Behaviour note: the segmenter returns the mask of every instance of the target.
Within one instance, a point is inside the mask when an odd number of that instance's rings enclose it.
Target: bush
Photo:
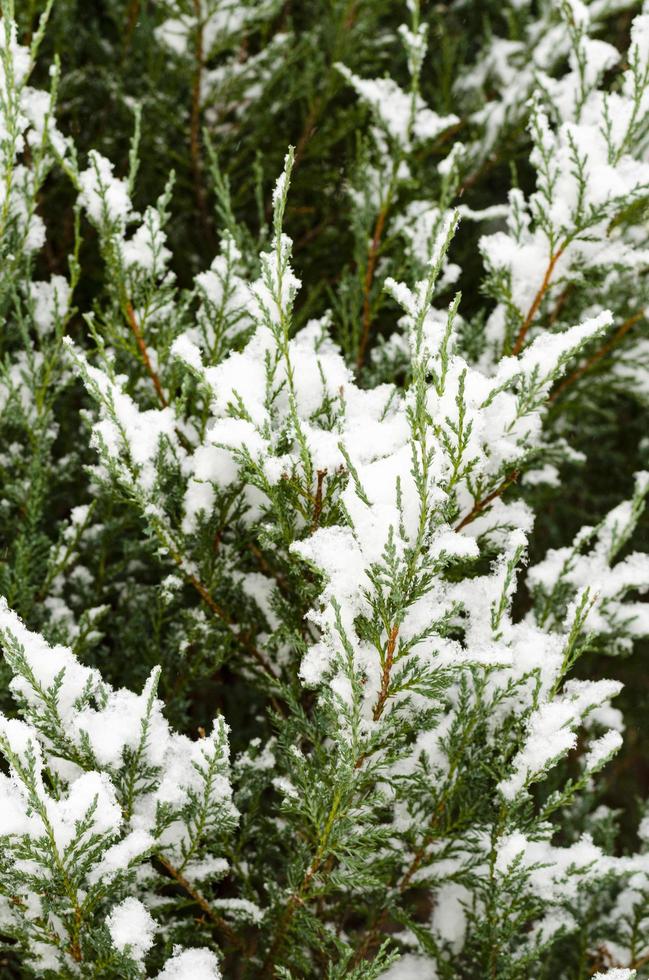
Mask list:
[[[648,399],[649,12],[630,0],[449,0],[445,3],[338,0],[83,0],[0,0],[0,302],[4,323],[0,369],[1,479],[0,641],[0,932],[6,977],[439,979],[649,978],[649,825],[642,646],[649,634],[645,412]]]

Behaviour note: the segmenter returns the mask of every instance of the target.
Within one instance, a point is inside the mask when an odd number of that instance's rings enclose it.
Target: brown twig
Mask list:
[[[511,351],[511,355],[517,355],[521,350],[525,341],[526,336],[544,297],[549,287],[556,264],[564,252],[566,247],[565,243],[560,246],[556,252],[552,254],[545,272],[543,280],[537,292],[520,328]]]
[[[643,309],[628,318],[622,323],[610,340],[605,343],[568,376],[562,382],[549,396],[549,401],[553,403],[569,387],[579,380],[585,374],[600,360],[616,347],[633,326],[643,318],[645,314]]]
[[[141,0],[131,0],[127,11],[126,20],[126,26],[124,44],[124,53],[126,53],[130,47],[133,36],[141,11]]]
[[[258,564],[262,572],[266,575],[273,578],[281,592],[286,596],[291,595],[290,587],[282,573],[272,567],[258,546],[253,542],[249,542],[248,547]]]
[[[500,496],[518,477],[519,471],[513,469],[497,487],[483,498],[475,502],[472,508],[459,523],[454,527],[457,532],[462,529],[478,517],[483,511],[492,501]]]
[[[399,625],[394,625],[389,632],[388,640],[382,673],[381,686],[377,700],[373,710],[373,719],[375,722],[379,720],[382,714],[389,695],[390,680],[399,629]]]
[[[560,293],[548,318],[548,326],[553,326],[557,319],[573,288],[573,284],[569,283]]]
[[[126,305],[126,315],[130,328],[134,335],[141,358],[147,372],[155,388],[159,401],[163,407],[167,407],[168,403],[163,390],[160,379],[153,366],[140,328],[135,315],[132,305],[129,300]]]
[[[228,614],[216,601],[200,580],[192,574],[185,573],[188,581],[195,589],[212,612],[226,624],[236,638],[253,657],[272,679],[279,680],[274,669],[262,652],[254,645],[248,636],[234,631],[233,622]]]
[[[317,470],[317,483],[311,527],[311,533],[314,533],[318,528],[323,506],[323,485],[327,474],[327,470]]]
[[[227,922],[210,905],[201,893],[197,891],[182,873],[176,869],[174,865],[163,856],[158,854],[157,859],[173,880],[183,889],[202,911],[216,926],[230,944],[240,949],[245,949],[245,944]]]

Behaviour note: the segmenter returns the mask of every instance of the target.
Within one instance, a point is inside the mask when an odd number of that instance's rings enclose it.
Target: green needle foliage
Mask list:
[[[649,635],[648,470],[644,414],[649,403],[649,9],[637,0],[452,0],[437,4],[416,0],[0,0],[0,479],[0,970],[1,976],[181,980],[625,980],[649,978],[649,824],[644,653]]]

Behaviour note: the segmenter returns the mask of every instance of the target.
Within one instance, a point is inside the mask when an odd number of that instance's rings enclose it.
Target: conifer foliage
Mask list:
[[[649,817],[642,768],[645,678],[649,571],[644,511],[649,485],[642,417],[648,402],[649,7],[633,0],[448,0],[440,5],[417,0],[157,0],[0,0],[0,428],[0,646],[0,971],[3,976],[266,980],[524,980],[649,977]]]

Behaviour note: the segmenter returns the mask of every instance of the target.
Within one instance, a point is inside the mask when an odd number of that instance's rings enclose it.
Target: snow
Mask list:
[[[554,903],[575,901],[581,884],[605,877],[613,868],[615,859],[606,857],[588,835],[584,835],[576,842],[566,847],[555,847],[546,840],[531,840],[522,833],[517,831],[503,837],[499,842],[496,863],[496,871],[505,878],[515,872],[525,874],[527,878],[526,887],[531,893],[548,905]]]
[[[639,507],[647,492],[646,474],[642,470],[635,475],[634,500],[621,503],[610,511],[596,528],[582,528],[571,547],[548,550],[544,559],[528,571],[528,581],[533,589],[549,595],[557,583],[567,586],[576,594],[582,594],[587,587],[595,602],[589,614],[589,627],[594,633],[613,634],[619,631],[619,622],[629,620],[629,630],[639,636],[649,633],[649,624],[644,602],[632,603],[624,601],[625,593],[634,588],[642,593],[649,591],[649,556],[635,552],[614,563],[619,550],[633,530],[639,514]]]
[[[79,199],[82,206],[96,225],[101,226],[105,221],[123,224],[129,216],[132,210],[126,181],[113,177],[113,163],[96,151],[92,150],[89,154],[89,167],[79,174],[80,193]]]
[[[379,980],[438,980],[438,973],[432,960],[412,954],[404,954],[387,970],[380,974]]]
[[[60,322],[67,311],[70,298],[70,289],[68,281],[63,276],[55,275],[48,281],[35,281],[30,284],[30,296],[33,306],[34,322],[40,334],[47,334],[52,331],[56,323]]]
[[[70,785],[67,796],[50,802],[48,808],[48,817],[53,829],[57,846],[61,852],[75,839],[79,822],[92,812],[90,833],[111,836],[119,830],[122,820],[122,812],[117,800],[115,790],[106,774],[95,772],[85,772]]]
[[[91,689],[100,683],[99,672],[81,665],[68,648],[59,645],[51,646],[38,634],[28,631],[15,612],[9,609],[5,599],[0,596],[0,633],[9,649],[15,644],[20,648],[38,685],[47,690],[51,688],[57,678],[62,675],[58,688],[57,706],[64,723],[68,723],[72,716],[75,703],[84,693],[89,685]],[[36,705],[40,700],[40,694],[18,673],[11,682],[10,687],[21,694],[29,703]]]
[[[121,763],[126,749],[135,750],[142,739],[142,724],[150,695],[151,677],[139,696],[125,689],[110,692],[104,705],[99,710],[89,706],[77,712],[74,724],[75,730],[86,735],[96,758],[102,766],[118,767]],[[152,765],[160,765],[166,749],[168,734],[167,727],[161,714],[161,702],[154,702],[149,722],[151,729],[144,755]]]
[[[206,949],[184,949],[175,946],[173,955],[165,964],[164,968],[156,976],[156,980],[197,980],[221,980],[221,975],[217,958],[212,952]]]
[[[531,377],[535,375],[541,383],[546,383],[556,376],[558,365],[583,347],[585,343],[598,336],[614,321],[611,311],[602,311],[600,314],[560,333],[545,333],[536,338],[523,352],[519,357],[506,357],[501,360],[496,377],[498,384],[502,384],[517,376]]]
[[[137,828],[126,835],[123,839],[112,845],[103,853],[100,864],[92,870],[89,876],[89,881],[94,884],[99,881],[110,881],[120,872],[126,869],[141,856],[154,849],[155,839],[148,831]]]
[[[15,781],[0,772],[0,838],[7,836],[31,836],[39,831],[39,821],[28,813],[24,799]],[[3,727],[0,720],[0,732]]]
[[[585,771],[591,772],[601,768],[602,764],[606,761],[621,748],[623,741],[622,735],[617,731],[611,730],[592,743],[586,756],[584,762]]]
[[[615,968],[602,972],[598,972],[594,975],[593,980],[633,980],[636,976],[636,970],[623,968]]]
[[[146,954],[153,944],[156,924],[148,911],[140,901],[132,897],[128,897],[118,905],[114,907],[107,918],[106,922],[114,947],[121,952],[126,952],[138,962],[142,962]]]
[[[201,372],[203,367],[200,349],[190,340],[186,334],[180,334],[174,341],[171,347],[171,354],[179,359],[198,372]]]
[[[300,280],[294,274],[289,263],[292,242],[283,233],[278,241],[274,240],[270,251],[260,254],[261,275],[250,287],[249,292],[248,309],[252,317],[260,324],[265,324],[272,330],[285,328],[284,319],[301,284]]]
[[[122,244],[122,258],[126,268],[137,267],[149,273],[160,275],[171,257],[171,253],[165,244],[166,236],[162,228],[160,215],[156,209],[149,207],[145,213],[143,223],[138,227],[133,236]]]
[[[434,908],[431,921],[431,927],[434,933],[443,941],[450,944],[452,949],[457,953],[463,948],[467,925],[466,907],[470,907],[471,899],[471,894],[464,886],[453,882],[445,882],[436,891]]]
[[[145,494],[152,490],[156,480],[156,457],[164,440],[174,447],[176,453],[180,452],[176,430],[176,419],[174,411],[171,407],[156,409],[141,410],[131,396],[122,390],[119,377],[113,380],[106,372],[90,364],[85,356],[68,337],[63,340],[77,363],[81,368],[84,382],[91,392],[100,398],[100,419],[93,427],[93,442],[96,447],[104,451],[118,463],[126,453],[137,469],[137,483]],[[131,469],[129,473],[129,484],[133,483],[135,476]]]
[[[192,883],[200,883],[212,878],[220,878],[227,874],[230,867],[229,863],[226,859],[219,857],[209,856],[201,860],[191,861],[186,864],[183,870],[183,876]]]
[[[447,129],[459,122],[459,118],[452,114],[441,116],[429,109],[420,95],[405,92],[391,78],[375,79],[362,79],[349,70],[346,66],[338,63],[336,67],[358,94],[372,109],[389,135],[401,146],[407,146],[411,143],[412,137],[421,142],[433,140]]]
[[[565,684],[562,694],[553,700],[541,705],[531,716],[527,725],[527,734],[523,747],[512,761],[513,773],[499,784],[500,791],[507,800],[514,800],[530,781],[538,778],[555,762],[577,745],[576,727],[584,716],[619,693],[622,685],[615,681],[582,681],[572,680]],[[602,746],[613,751],[622,742],[618,732],[610,732]],[[593,758],[599,758],[600,749],[596,749]]]

